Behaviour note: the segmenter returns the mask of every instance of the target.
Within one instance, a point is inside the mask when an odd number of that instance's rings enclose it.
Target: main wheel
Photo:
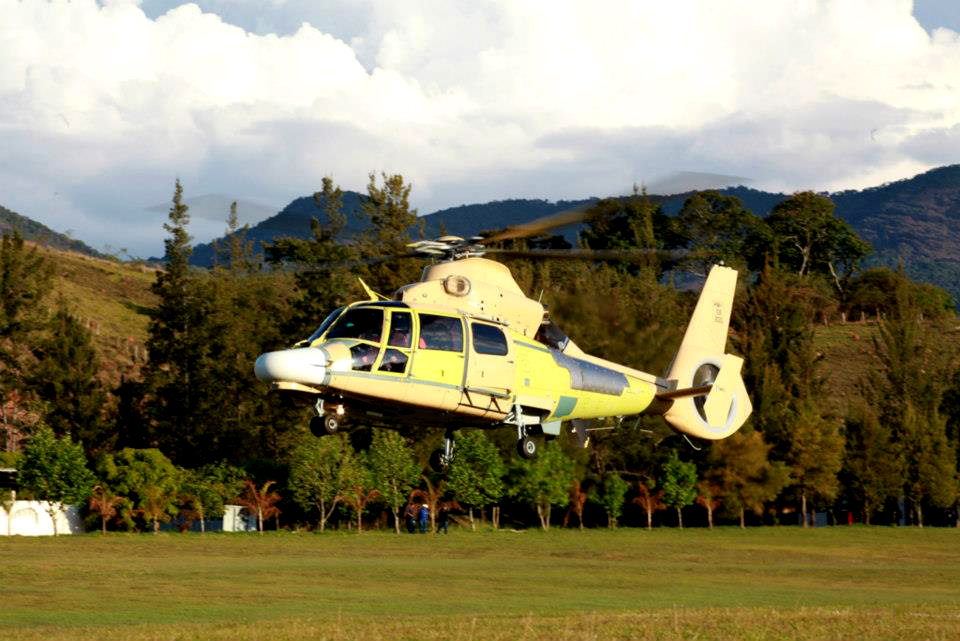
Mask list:
[[[337,433],[339,429],[339,423],[338,418],[334,413],[323,415],[323,426],[324,432],[328,435],[333,435]]]
[[[519,440],[518,439],[517,450],[520,456],[525,459],[531,459],[535,457],[537,453],[537,442],[528,436],[526,436]]]

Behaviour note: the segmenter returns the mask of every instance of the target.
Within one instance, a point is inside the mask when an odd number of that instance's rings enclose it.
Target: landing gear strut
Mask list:
[[[430,464],[433,469],[438,472],[443,472],[447,470],[453,459],[455,446],[454,436],[452,431],[449,430],[445,432],[445,438],[444,447],[433,452],[430,458]]]

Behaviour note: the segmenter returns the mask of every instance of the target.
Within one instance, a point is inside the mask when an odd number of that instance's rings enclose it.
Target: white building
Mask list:
[[[65,534],[84,533],[84,529],[78,506],[73,505],[61,506],[54,509],[52,519],[50,511],[51,504],[46,501],[13,501],[12,504],[6,504],[0,505],[0,535],[45,536],[54,536],[54,517],[56,521],[56,533],[61,535]],[[2,509],[9,506],[9,510]]]

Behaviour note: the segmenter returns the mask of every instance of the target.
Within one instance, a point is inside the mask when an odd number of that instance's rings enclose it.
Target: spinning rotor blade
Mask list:
[[[506,240],[524,238],[541,234],[552,229],[582,222],[585,218],[589,209],[594,203],[543,217],[527,223],[508,228],[489,237],[483,239],[479,242],[484,245]]]
[[[356,267],[370,266],[401,259],[412,258],[424,258],[423,252],[415,251],[402,254],[398,254],[372,257],[364,259],[359,258],[355,259],[317,263],[321,270],[338,269],[348,269]],[[319,271],[317,270],[308,270],[311,271]]]
[[[646,249],[604,250],[576,249],[515,250],[507,249],[489,248],[484,251],[488,254],[497,254],[505,257],[528,258],[609,261],[619,261],[630,262],[652,257],[668,260],[678,260],[700,257],[707,258],[717,256],[715,252],[694,252],[683,250]]]
[[[749,178],[738,176],[704,172],[682,171],[673,171],[657,178],[644,186],[649,195],[656,196],[673,196],[698,191],[716,190],[736,185],[741,185],[751,182]]]

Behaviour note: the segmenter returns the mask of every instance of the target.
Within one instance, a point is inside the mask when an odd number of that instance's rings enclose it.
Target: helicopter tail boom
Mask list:
[[[709,274],[681,344],[667,375],[673,388],[658,394],[658,398],[670,404],[663,414],[665,420],[675,429],[695,437],[714,440],[727,437],[741,427],[753,410],[741,376],[743,359],[725,352],[729,321],[736,287],[737,271],[728,267],[714,266]]]

